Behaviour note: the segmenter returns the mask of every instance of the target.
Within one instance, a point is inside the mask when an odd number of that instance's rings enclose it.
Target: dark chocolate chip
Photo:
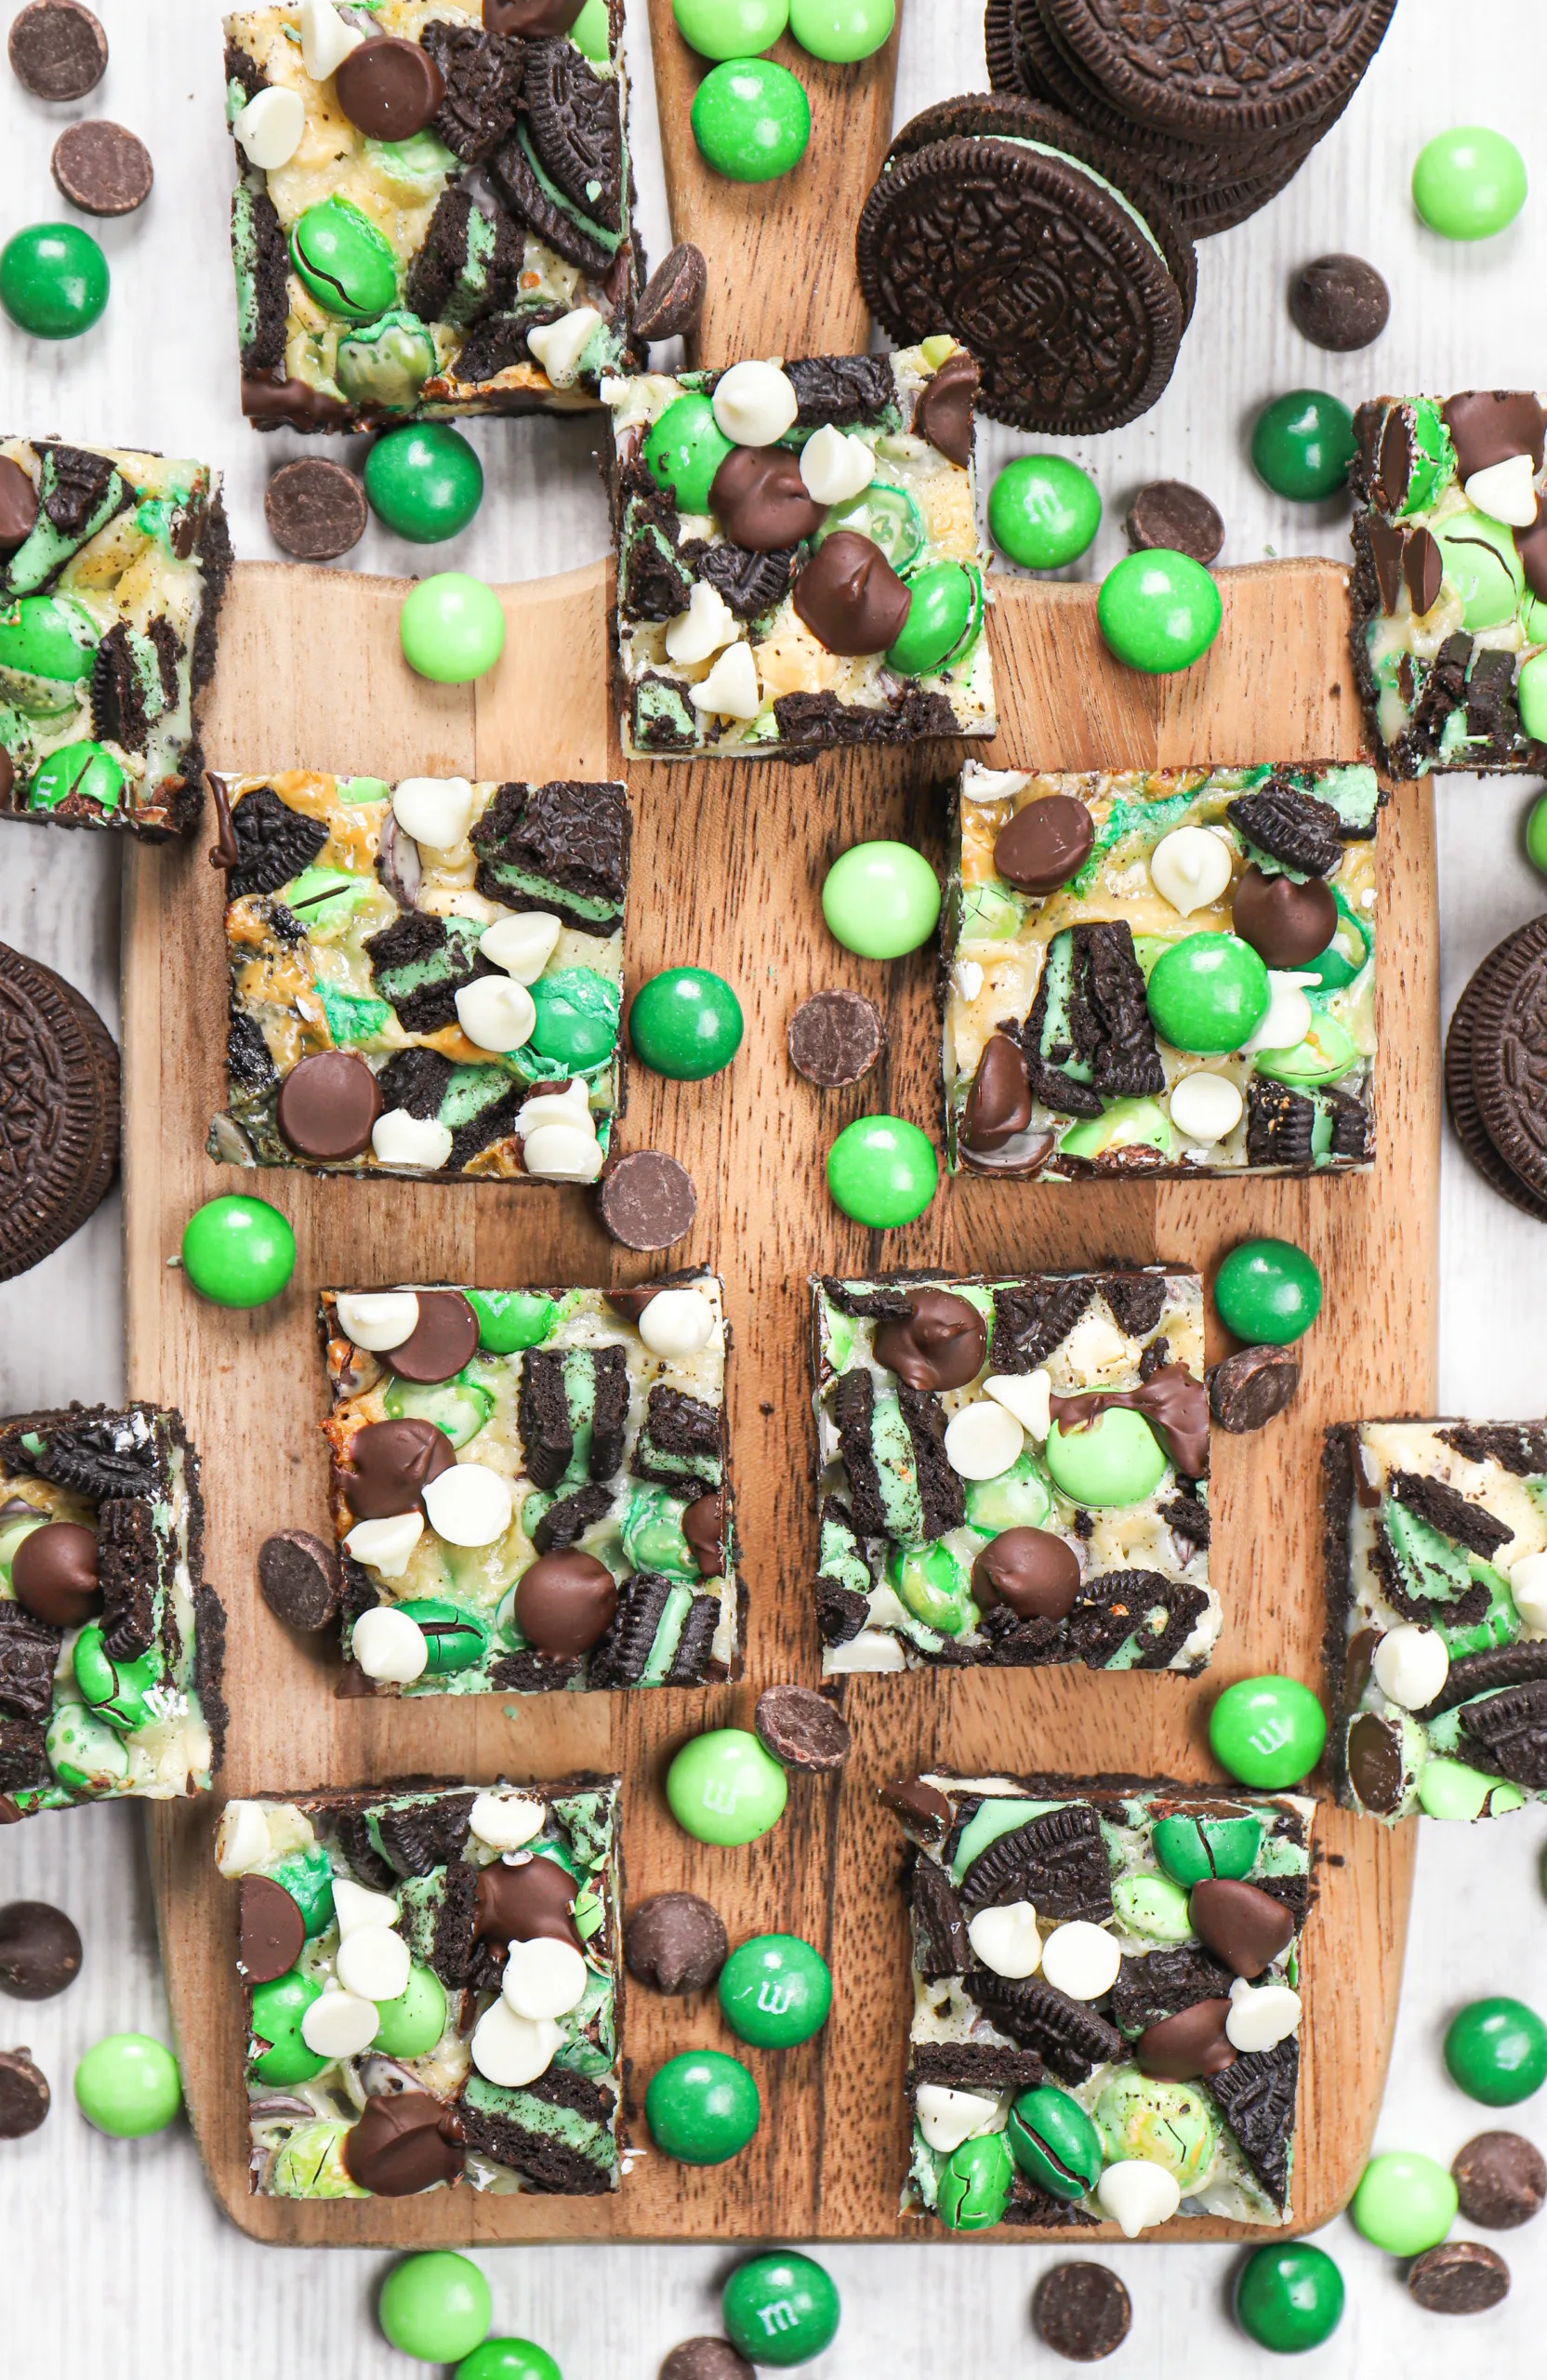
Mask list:
[[[516,1623],[529,1644],[543,1653],[575,1657],[593,1649],[611,1625],[617,1611],[618,1591],[613,1574],[598,1559],[572,1546],[539,1555],[521,1576],[515,1591]]]
[[[1269,1345],[1246,1346],[1210,1369],[1208,1376],[1210,1408],[1215,1421],[1229,1434],[1237,1435],[1257,1431],[1287,1408],[1299,1387],[1301,1364],[1293,1348]]]
[[[651,276],[634,315],[634,336],[645,342],[663,340],[691,332],[699,321],[707,291],[707,267],[700,249],[686,241],[674,246]]]
[[[1039,797],[1020,808],[997,836],[992,861],[997,873],[1019,889],[1033,893],[1048,893],[1063,886],[1083,867],[1094,842],[1094,826],[1086,804],[1072,796],[1060,794]]]
[[[950,356],[920,391],[915,404],[913,433],[926,440],[952,462],[965,469],[972,463],[973,448],[973,407],[979,381],[978,367],[973,358],[962,350]]]
[[[51,2092],[45,2077],[33,2061],[29,2051],[24,2048],[0,2055],[0,2139],[20,2139],[37,2130],[48,2114]]]
[[[1232,901],[1232,930],[1255,950],[1268,967],[1278,970],[1302,968],[1324,953],[1337,930],[1337,903],[1329,884],[1316,877],[1299,884],[1285,874],[1266,875],[1253,862],[1248,866],[1236,886]]]
[[[1130,505],[1126,522],[1127,540],[1133,550],[1161,549],[1183,553],[1207,567],[1216,560],[1224,544],[1225,523],[1216,506],[1201,492],[1180,481],[1166,479],[1141,486]]]
[[[1405,1771],[1400,1732],[1374,1712],[1365,1712],[1355,1719],[1348,1735],[1346,1759],[1350,1784],[1360,1805],[1377,1816],[1395,1813],[1402,1799]]]
[[[1035,2292],[1032,2307],[1034,2327],[1046,2347],[1067,2360],[1091,2363],[1112,2354],[1128,2335],[1131,2322],[1131,2306],[1126,2287],[1117,2274],[1098,2264],[1079,2262],[1057,2266],[1041,2277]]]
[[[282,1139],[298,1157],[318,1163],[344,1163],[361,1155],[369,1144],[374,1126],[383,1110],[376,1076],[362,1057],[335,1049],[304,1056],[283,1078],[276,1104],[275,1121]]]
[[[94,89],[104,74],[110,55],[106,33],[96,17],[77,0],[33,0],[13,20],[8,38],[9,62],[18,79],[32,95],[51,101],[78,100]]]
[[[1133,2047],[1134,2061],[1147,2077],[1193,2082],[1221,2072],[1235,2062],[1237,2053],[1226,2037],[1225,2028],[1233,2003],[1228,1997],[1205,1999],[1144,2029]]]
[[[20,1900],[0,1908],[0,1990],[16,1998],[36,2002],[56,1996],[74,1981],[81,1968],[83,1948],[78,1930],[66,1913],[46,1902]]]
[[[1458,476],[1462,482],[1483,469],[1522,452],[1530,456],[1533,472],[1541,469],[1547,416],[1537,395],[1530,390],[1465,390],[1448,399],[1441,410],[1456,451]]]
[[[337,1618],[341,1593],[339,1566],[336,1550],[307,1531],[286,1530],[268,1538],[258,1551],[258,1570],[260,1592],[269,1609],[286,1624],[308,1633],[319,1632]]]
[[[418,1510],[424,1488],[452,1467],[456,1454],[448,1435],[423,1417],[407,1417],[365,1424],[350,1437],[347,1449],[351,1467],[342,1470],[342,1485],[349,1508],[358,1519],[384,1518]]]
[[[1534,2217],[1547,2202],[1547,2162],[1533,2143],[1517,2134],[1491,2130],[1474,2137],[1458,2153],[1450,2169],[1458,2189],[1461,2214],[1466,2221],[1486,2228],[1514,2228]]]
[[[855,991],[835,990],[814,994],[800,1004],[790,1018],[787,1038],[791,1064],[803,1078],[821,1088],[846,1088],[860,1080],[877,1062],[886,1042],[885,1027],[879,1011],[869,999]]]
[[[726,2339],[713,2336],[699,2336],[684,2341],[671,2350],[660,2368],[659,2380],[755,2380],[754,2369]]]
[[[682,1533],[694,1554],[701,1577],[720,1577],[724,1570],[725,1499],[722,1491],[714,1491],[698,1498],[685,1509],[681,1520]]]
[[[833,1771],[842,1767],[851,1749],[851,1729],[840,1712],[821,1693],[793,1685],[770,1687],[760,1696],[753,1719],[756,1734],[767,1751],[787,1766],[816,1772]]]
[[[408,1339],[390,1352],[390,1368],[397,1377],[420,1384],[437,1384],[452,1378],[469,1363],[477,1351],[480,1337],[478,1318],[469,1302],[459,1290],[422,1290],[418,1292],[418,1320]]]
[[[982,1607],[991,1609],[1001,1603],[1021,1618],[1042,1618],[1057,1622],[1066,1618],[1078,1596],[1081,1581],[1080,1565],[1072,1546],[1054,1533],[1032,1527],[1016,1527],[999,1533],[976,1555],[972,1573],[972,1593]]]
[[[1510,2271],[1503,2258],[1489,2247],[1474,2241],[1451,2241],[1427,2250],[1413,2260],[1406,2277],[1409,2294],[1425,2310],[1452,2315],[1466,2315],[1488,2310],[1502,2302],[1510,2288]]]
[[[968,1300],[943,1289],[925,1288],[908,1292],[908,1311],[905,1316],[888,1316],[876,1329],[873,1343],[875,1360],[895,1374],[910,1389],[932,1392],[964,1386],[983,1368],[987,1348],[987,1325],[982,1314]]]
[[[1382,275],[1363,258],[1345,253],[1332,253],[1314,259],[1296,274],[1289,292],[1289,310],[1294,324],[1312,344],[1327,351],[1346,352],[1368,347],[1386,327],[1390,311],[1390,292]]]
[[[1194,1930],[1199,1940],[1238,1976],[1255,1980],[1295,1937],[1293,1914],[1281,1900],[1243,1880],[1212,1878],[1193,1887],[1188,1909]]]
[[[939,1844],[952,1822],[952,1805],[945,1794],[919,1778],[898,1779],[881,1790],[882,1802],[925,1842]]]
[[[689,1173],[675,1157],[660,1151],[637,1151],[621,1157],[604,1170],[598,1183],[598,1207],[604,1228],[617,1243],[640,1252],[656,1251],[671,1246],[689,1233],[697,1213],[697,1192]]]
[[[250,1987],[273,1981],[287,1974],[299,1957],[305,1941],[305,1923],[300,1908],[287,1890],[272,1879],[250,1874],[242,1878],[240,1888],[238,1968]]]
[[[29,1615],[55,1628],[79,1627],[101,1609],[98,1538],[92,1529],[76,1523],[47,1522],[22,1539],[13,1556],[11,1580],[15,1600]]]
[[[456,2114],[430,2093],[407,2090],[371,2096],[358,2122],[344,2137],[340,2154],[346,2170],[356,2185],[378,2196],[398,2197],[416,2194],[438,2183],[450,2183],[461,2174],[465,2158]]]
[[[966,1101],[960,1136],[964,1147],[977,1156],[996,1152],[1025,1134],[1031,1122],[1034,1104],[1024,1056],[1018,1044],[1006,1034],[995,1031],[985,1043]]]
[[[580,1888],[575,1878],[555,1861],[539,1855],[513,1865],[501,1858],[480,1870],[475,1884],[474,1928],[477,1937],[503,1948],[511,1941],[551,1939],[568,1942],[580,1950],[584,1947],[571,1913]]]
[[[907,588],[873,540],[853,531],[838,531],[826,537],[796,577],[792,601],[797,614],[826,651],[841,656],[862,656],[883,653],[895,641],[906,621],[911,601]]]
[[[375,35],[364,40],[342,60],[335,75],[335,93],[343,114],[368,138],[386,142],[401,142],[411,139],[430,125],[445,99],[445,80],[432,55],[416,42],[391,35]]]
[[[726,536],[747,550],[761,553],[782,550],[813,535],[825,519],[825,508],[815,503],[805,487],[797,456],[784,448],[738,445],[721,461],[711,485],[709,502]]]
[[[29,472],[11,457],[0,457],[0,554],[8,556],[20,549],[34,527],[38,510],[38,494]]]
[[[55,143],[50,166],[56,184],[68,201],[83,212],[100,218],[119,218],[136,211],[149,199],[154,179],[152,157],[142,142],[127,129],[108,120],[93,120],[70,126]]]
[[[283,550],[298,560],[315,562],[333,560],[354,548],[367,526],[368,511],[363,483],[340,464],[319,457],[302,457],[284,464],[269,482],[264,497],[264,515],[271,535]]]
[[[569,33],[582,11],[586,0],[483,0],[483,21],[486,32],[532,39],[557,37]]]
[[[624,1953],[628,1970],[637,1979],[668,1995],[684,1995],[708,1989],[715,1982],[729,1954],[727,1931],[718,1912],[702,1897],[688,1892],[667,1892],[648,1897],[628,1913],[624,1931]]]

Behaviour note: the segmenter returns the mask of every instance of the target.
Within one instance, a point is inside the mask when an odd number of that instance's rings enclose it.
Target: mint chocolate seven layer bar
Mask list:
[[[816,1597],[826,1673],[980,1664],[1020,1666],[1081,1661],[1091,1668],[1201,1670],[1220,1631],[1219,1597],[1209,1582],[1209,1400],[1203,1379],[1202,1289],[1198,1276],[1180,1267],[1000,1278],[907,1273],[868,1280],[813,1279],[813,1354],[821,1519]]]
[[[228,1110],[213,1119],[208,1153],[228,1162],[352,1171],[594,1181],[605,1157],[623,1089],[618,1032],[630,823],[625,788],[615,783],[500,784],[421,778],[400,782],[297,772],[209,780],[220,818],[231,994]]]
[[[1300,1935],[1308,1915],[1313,1802],[1296,1797],[1202,1792],[1136,1780],[931,1775],[897,1782],[883,1793],[911,1841],[913,2010],[907,2078],[915,2127],[903,2209],[961,2230],[1115,2220],[1130,2237],[1179,2214],[1276,2227],[1289,2220],[1302,2013]]]
[[[719,1279],[689,1270],[627,1290],[406,1289],[323,1295],[320,1319],[334,1408],[324,1429],[332,1450],[335,1527],[343,1550],[345,1650],[380,1693],[538,1692],[698,1684],[734,1673],[741,1631],[724,1441],[725,1324]]]
[[[1325,1457],[1329,1617],[1328,1667],[1334,1722],[1329,1755],[1342,1800],[1389,1821],[1421,1810],[1432,1818],[1470,1819],[1502,1814],[1547,1792],[1547,1431],[1540,1422],[1441,1421],[1368,1421],[1329,1431]]]
[[[623,2153],[617,1779],[589,1776],[540,1785],[318,1792],[228,1803],[216,1842],[219,1872],[240,1883],[237,1965],[247,1997],[246,2073],[252,2190],[271,2197],[314,2200],[410,2195],[463,2180],[480,2191],[599,2194],[619,2186]]]

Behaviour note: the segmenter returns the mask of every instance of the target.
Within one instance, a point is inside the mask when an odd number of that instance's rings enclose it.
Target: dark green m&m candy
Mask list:
[[[102,1624],[93,1621],[82,1629],[75,1642],[73,1659],[73,1675],[86,1703],[99,1717],[126,1733],[143,1727],[151,1714],[147,1697],[165,1675],[159,1652],[153,1650],[131,1659],[115,1659],[107,1652]]]
[[[1474,2001],[1461,2009],[1448,2026],[1444,2042],[1445,2063],[1452,2080],[1471,2097],[1491,2107],[1512,2106],[1534,2095],[1547,2079],[1547,2027],[1534,2010],[1514,1998],[1497,1996]]]
[[[18,231],[0,250],[0,304],[13,322],[33,336],[56,341],[75,337],[91,328],[102,315],[110,295],[111,278],[106,258],[98,242],[77,225],[45,222]]]
[[[1002,2219],[1013,2186],[1014,2165],[1004,2133],[992,2133],[962,2142],[946,2160],[938,2179],[937,2212],[944,2222],[953,2230],[972,2231],[992,2228]]]
[[[789,70],[768,59],[734,58],[715,66],[700,84],[691,108],[691,126],[700,152],[711,169],[733,180],[761,183],[791,171],[804,154],[810,138],[811,112],[804,89]]]
[[[377,440],[367,456],[364,485],[372,509],[386,526],[411,542],[427,544],[451,538],[467,526],[478,511],[483,494],[483,472],[478,455],[466,438],[445,423],[408,424]]]
[[[659,2068],[645,2091],[645,2113],[652,2138],[666,2154],[685,2164],[715,2165],[736,2156],[754,2136],[760,2116],[760,2101],[756,2082],[744,2064],[721,2052],[702,2050],[683,2053]]]
[[[1309,1329],[1320,1312],[1323,1292],[1320,1273],[1311,1258],[1291,1242],[1265,1238],[1240,1243],[1221,1263],[1214,1284],[1215,1306],[1227,1328],[1246,1344],[1289,1345]]]
[[[396,1607],[418,1625],[425,1634],[428,1651],[426,1669],[429,1675],[451,1675],[476,1665],[482,1659],[488,1644],[488,1632],[475,1617],[449,1602],[431,1597],[403,1603]]]
[[[36,811],[52,811],[72,799],[93,801],[107,814],[119,809],[127,781],[123,766],[99,744],[85,740],[60,747],[46,757],[34,774],[28,790],[28,808]]]
[[[370,322],[394,305],[397,295],[397,271],[392,250],[384,236],[359,208],[342,197],[332,196],[305,210],[291,231],[290,253],[296,271],[311,297],[328,312],[351,322]]]
[[[698,514],[708,513],[711,486],[721,464],[734,444],[720,429],[709,398],[695,390],[673,400],[654,424],[643,444],[642,455],[645,467],[661,486],[673,495],[681,510]]]
[[[807,2361],[824,2351],[837,2334],[840,2317],[840,2294],[828,2273],[812,2258],[796,2253],[777,2252],[752,2258],[734,2270],[722,2291],[722,2320],[726,2335],[741,2355],[759,2364],[786,2367]]]
[[[1151,971],[1145,997],[1155,1031],[1177,1049],[1198,1054],[1223,1054],[1239,1049],[1266,1016],[1270,998],[1269,974],[1258,952],[1236,934],[1201,932],[1190,934],[1163,951]]]
[[[539,977],[528,987],[536,1014],[530,1045],[541,1057],[577,1073],[602,1064],[611,1054],[617,1038],[617,988],[589,969],[575,968]]]
[[[453,2380],[562,2380],[559,2365],[548,2351],[527,2339],[502,2337],[483,2341],[457,2364]]]
[[[887,664],[902,675],[915,677],[937,671],[964,655],[981,627],[983,613],[983,588],[977,574],[952,560],[929,564],[908,579],[909,611],[898,637],[886,654]]]
[[[1356,449],[1351,412],[1339,399],[1323,390],[1302,389],[1290,391],[1264,405],[1256,421],[1251,439],[1251,462],[1271,491],[1295,502],[1314,502],[1330,497],[1345,485],[1348,469]]]
[[[1259,1852],[1262,1831],[1260,1821],[1250,1818],[1210,1818],[1176,1815],[1160,1819],[1152,1831],[1152,1847],[1166,1873],[1186,1888],[1217,1878],[1241,1880],[1250,1874]]]
[[[1014,2103],[1008,2126],[1009,2146],[1016,2166],[1039,2188],[1058,2200],[1070,2203],[1093,2189],[1103,2169],[1103,2151],[1100,2133],[1090,2116],[1070,2095],[1051,2085],[1042,2085],[1022,2095]]]
[[[628,1032],[634,1053],[654,1071],[672,1079],[706,1079],[730,1064],[741,1044],[745,1025],[740,1002],[729,983],[709,970],[683,966],[662,971],[640,987],[629,1012]]]
[[[263,2083],[283,2087],[312,2079],[330,2062],[309,2048],[300,2030],[308,2008],[321,1996],[322,1985],[295,1969],[277,1979],[255,1987],[252,1999],[251,2033],[262,2046],[251,2070]]]
[[[1234,2302],[1236,2320],[1252,2340],[1274,2352],[1290,2353],[1311,2349],[1324,2343],[1342,2319],[1345,2288],[1338,2267],[1327,2253],[1306,2242],[1260,2248],[1248,2257],[1236,2279]]]
[[[826,1963],[814,1949],[796,1936],[766,1934],[743,1944],[730,1957],[721,1974],[718,1990],[721,2011],[734,2034],[756,2047],[781,2048],[800,2044],[816,2033],[826,2021],[832,2001],[832,1977]]]

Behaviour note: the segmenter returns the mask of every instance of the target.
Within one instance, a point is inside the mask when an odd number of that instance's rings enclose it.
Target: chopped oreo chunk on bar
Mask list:
[[[478,889],[486,898],[516,910],[548,909],[556,913],[575,931],[602,937],[618,931],[627,884],[631,830],[626,796],[618,785],[564,781],[539,786],[502,785],[469,836],[479,859]]]

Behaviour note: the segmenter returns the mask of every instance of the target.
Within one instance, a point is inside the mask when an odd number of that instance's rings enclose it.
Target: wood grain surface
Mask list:
[[[834,2016],[817,2042],[782,2055],[745,2052],[764,2097],[760,2135],[729,2168],[692,2172],[650,2152],[610,2199],[473,2195],[303,2205],[248,2197],[233,1892],[212,1868],[213,1802],[153,1812],[153,1866],[163,1952],[191,2109],[216,2196],[246,2232],[272,2242],[410,2244],[473,2239],[898,2238],[908,1991],[899,1837],[875,1800],[889,1776],[928,1765],[1210,1777],[1206,1709],[1229,1678],[1276,1669],[1318,1683],[1317,1447],[1322,1422],[1353,1413],[1432,1408],[1437,1117],[1435,889],[1429,795],[1403,787],[1381,822],[1381,1161],[1371,1176],[1301,1183],[1057,1186],[959,1180],[906,1232],[869,1236],[832,1208],[821,1174],[829,1139],[856,1113],[892,1109],[938,1130],[938,1051],[931,951],[892,967],[853,959],[825,934],[817,896],[831,858],[864,835],[914,839],[941,865],[949,746],[885,756],[632,769],[636,840],[625,947],[628,986],[670,961],[711,965],[739,987],[748,1030],[735,1065],[703,1085],[635,1074],[621,1144],[675,1151],[700,1187],[698,1223],[672,1258],[718,1265],[734,1326],[731,1444],[752,1612],[747,1677],[737,1687],[509,1699],[337,1700],[337,1646],[290,1635],[258,1597],[256,1550],[276,1527],[328,1528],[316,1290],[412,1280],[617,1286],[656,1268],[606,1240],[585,1194],[553,1185],[362,1183],[215,1167],[202,1153],[207,1117],[223,1098],[221,887],[202,839],[126,853],[124,1021],[128,1359],[131,1393],[179,1404],[205,1457],[209,1572],[230,1612],[231,1737],[221,1790],[233,1795],[424,1776],[539,1779],[594,1765],[623,1772],[628,1897],[692,1886],[720,1906],[733,1935],[794,1930],[822,1949],[837,1978]],[[1218,1661],[1206,1677],[985,1670],[846,1681],[855,1752],[840,1779],[796,1778],[782,1826],[746,1850],[696,1845],[669,1821],[659,1784],[673,1750],[702,1725],[747,1724],[761,1685],[818,1676],[805,1276],[906,1263],[1008,1270],[1115,1255],[1213,1263],[1239,1236],[1282,1231],[1313,1251],[1328,1285],[1297,1404],[1266,1436],[1216,1439],[1214,1569],[1225,1612]],[[206,743],[213,767],[501,776],[622,774],[606,688],[603,567],[507,590],[507,656],[477,690],[433,689],[408,675],[394,633],[403,584],[269,564],[237,569]],[[1104,654],[1090,588],[1000,581],[992,623],[1003,727],[992,759],[1049,768],[1349,756],[1358,734],[1343,656],[1343,574],[1311,562],[1223,573],[1225,628],[1210,659],[1170,686],[1125,673]],[[1319,1902],[1305,1937],[1310,2006],[1295,2188],[1297,2227],[1324,2223],[1355,2181],[1379,2103],[1400,1978],[1413,1843],[1323,1807]],[[201,1303],[170,1263],[192,1208],[231,1189],[258,1190],[292,1217],[300,1251],[295,1282],[274,1304],[245,1316]],[[823,1094],[794,1075],[784,1049],[787,1014],[809,991],[838,983],[866,989],[888,1017],[890,1051],[865,1085]],[[727,2039],[713,2003],[662,2000],[632,1988],[625,2032],[635,2098],[666,2055]]]

